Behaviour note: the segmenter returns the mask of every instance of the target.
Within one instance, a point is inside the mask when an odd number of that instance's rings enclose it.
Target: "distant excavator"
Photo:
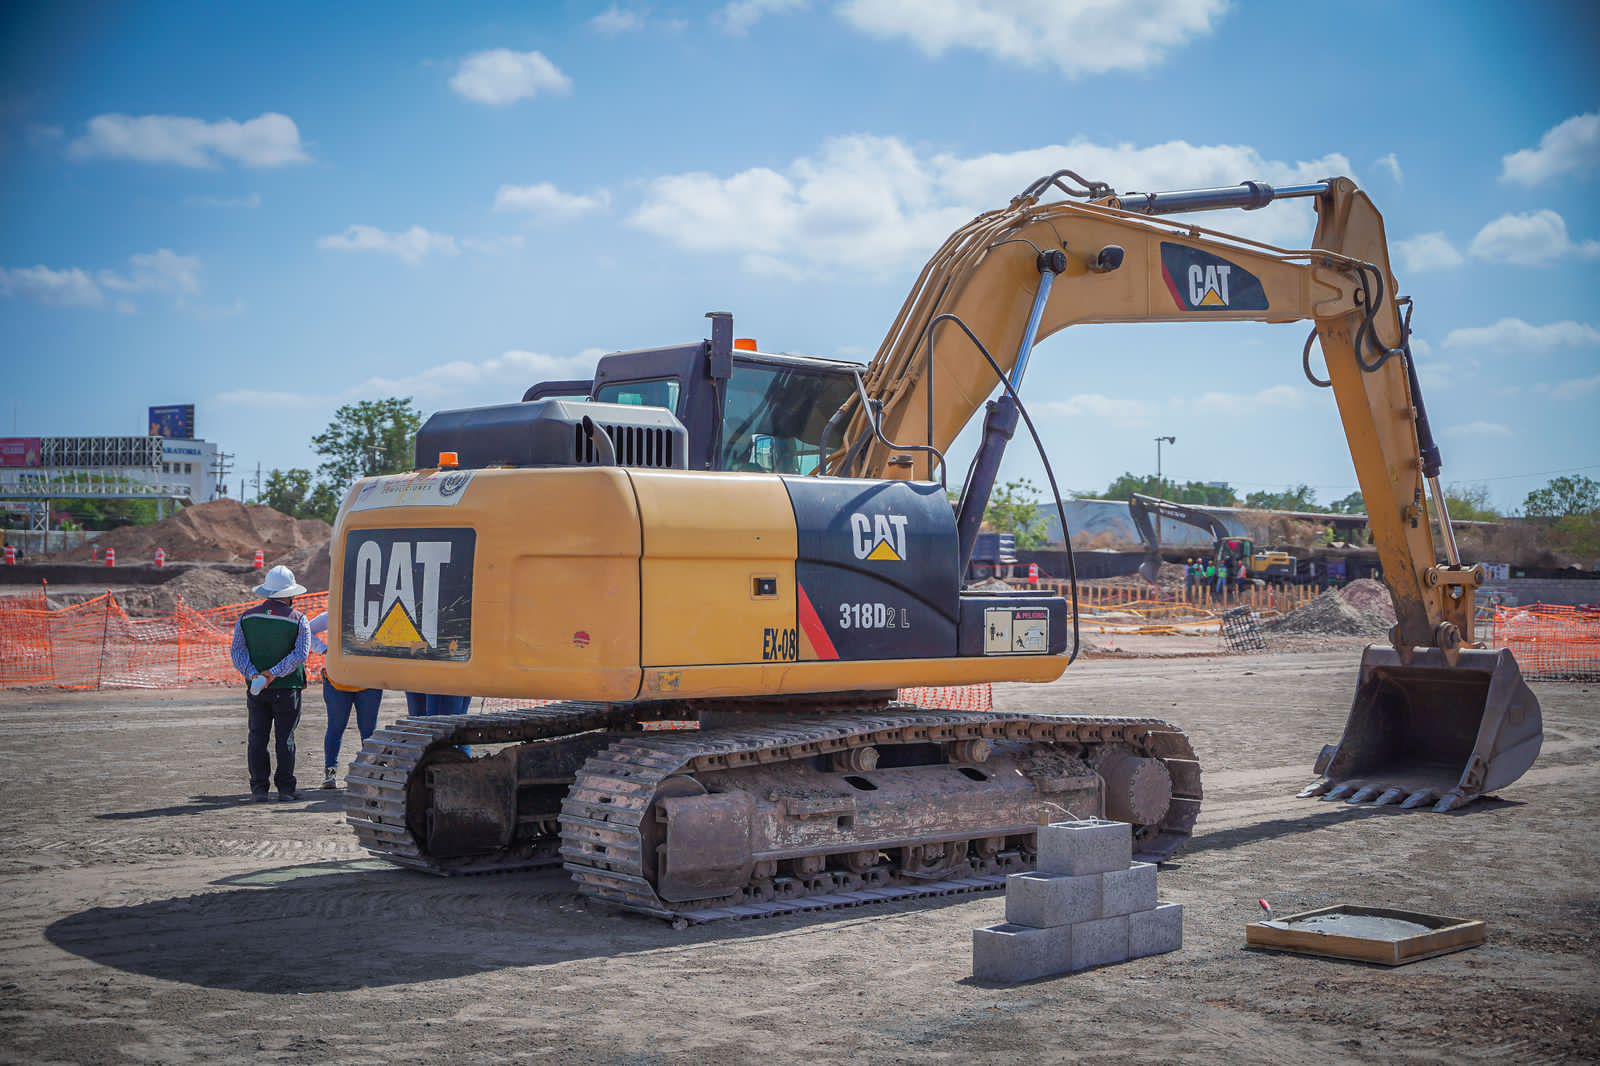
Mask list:
[[[1534,761],[1541,739],[1538,705],[1508,653],[1473,645],[1474,591],[1482,568],[1461,563],[1438,482],[1439,462],[1408,345],[1380,216],[1363,192],[1343,178],[1278,189],[1253,181],[1231,189],[1121,194],[1063,169],[956,231],[924,268],[875,358],[865,367],[755,351],[734,338],[731,315],[712,314],[709,340],[602,359],[593,381],[535,386],[526,402],[435,414],[418,436],[418,471],[359,481],[344,501],[334,534],[329,667],[346,684],[559,701],[513,713],[408,719],[373,734],[349,774],[348,817],[363,846],[404,866],[448,875],[563,863],[583,893],[649,914],[690,922],[970,890],[1031,866],[1038,825],[1067,816],[1104,815],[1134,825],[1135,852],[1154,860],[1174,855],[1189,837],[1201,806],[1200,764],[1178,727],[1154,719],[933,710],[896,701],[896,689],[986,682],[1052,682],[1078,653],[1075,592],[973,591],[961,587],[1007,444],[1021,421],[1040,450],[1054,499],[1061,498],[1020,393],[1035,342],[1083,322],[1313,321],[1305,352],[1307,376],[1332,386],[1398,617],[1389,648],[1368,648],[1343,740],[1326,752],[1308,792],[1449,810],[1516,779]],[[1309,198],[1319,217],[1313,248],[1294,252],[1157,216],[1223,208],[1257,209],[1283,198]],[[952,508],[944,453],[979,408],[985,408],[982,438]],[[1320,340],[1329,376],[1318,380],[1309,365],[1312,341]],[[1446,550],[1437,558],[1427,492]]]
[[[1252,538],[1234,535],[1217,514],[1197,506],[1177,503],[1134,492],[1129,497],[1129,513],[1147,553],[1137,571],[1151,584],[1157,584],[1162,561],[1158,524],[1162,518],[1194,526],[1212,535],[1211,559],[1218,567],[1245,562],[1252,581],[1263,584],[1291,582],[1296,575],[1296,559],[1281,550],[1257,549]]]

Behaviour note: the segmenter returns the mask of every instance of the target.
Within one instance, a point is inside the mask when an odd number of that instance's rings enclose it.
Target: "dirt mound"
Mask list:
[[[250,562],[257,548],[265,551],[267,565],[274,565],[287,555],[325,545],[331,536],[331,526],[317,519],[294,519],[266,506],[225,499],[192,506],[153,526],[125,526],[102,534],[94,543],[102,550],[114,547],[122,563],[149,562],[158,546],[165,550],[168,561],[217,562]],[[84,561],[92,558],[94,548],[88,545],[49,557],[50,561]]]
[[[180,597],[191,609],[200,610],[253,601],[257,598],[251,590],[260,582],[260,576],[253,572],[239,573],[212,567],[195,567],[160,585],[128,587],[116,590],[116,599],[130,615],[141,616],[170,614],[175,610]]]
[[[320,592],[329,590],[330,572],[330,541],[325,540],[320,544],[288,553],[275,562],[291,567],[298,581],[310,592]]]
[[[1384,637],[1395,622],[1395,615],[1387,588],[1377,581],[1362,578],[1341,589],[1330,589],[1304,606],[1282,617],[1264,623],[1263,628],[1273,633]]]

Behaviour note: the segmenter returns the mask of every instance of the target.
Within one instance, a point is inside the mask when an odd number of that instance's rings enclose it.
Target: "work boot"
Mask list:
[[[252,801],[256,803],[261,803],[268,802],[270,798],[269,793],[265,790],[252,792]]]
[[[278,797],[281,802],[286,802],[297,801],[300,797],[296,791],[280,791]]]
[[[323,782],[321,787],[324,789],[337,789],[336,767],[326,767]]]

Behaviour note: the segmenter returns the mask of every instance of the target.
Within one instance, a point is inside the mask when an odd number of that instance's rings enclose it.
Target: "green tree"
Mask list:
[[[422,424],[421,415],[410,398],[387,398],[374,401],[362,401],[341,406],[325,431],[312,439],[314,447],[323,460],[318,470],[336,497],[341,497],[357,478],[404,472],[413,468],[416,435]]]
[[[1446,486],[1445,497],[1450,515],[1453,520],[1472,521],[1494,521],[1503,517],[1490,500],[1489,491],[1486,485],[1458,485]]]
[[[259,502],[294,518],[315,518],[332,523],[336,515],[342,496],[324,481],[314,481],[311,471],[300,467],[287,470],[274,469],[269,473]]]
[[[1036,549],[1044,547],[1047,542],[1048,518],[1040,506],[1037,487],[1027,478],[1009,482],[993,491],[984,516],[985,523],[994,531],[1013,534],[1018,549]]]
[[[1177,483],[1169,479],[1158,479],[1153,475],[1137,475],[1125,473],[1110,484],[1103,495],[1103,499],[1126,500],[1134,493],[1163,498],[1174,502],[1204,506],[1235,506],[1238,501],[1235,491],[1227,483],[1212,484],[1196,481]]]
[[[1304,483],[1296,487],[1291,487],[1279,492],[1259,491],[1250,493],[1246,496],[1244,506],[1253,509],[1277,510],[1311,512],[1327,512],[1328,508],[1316,503],[1316,492]]]
[[[1529,493],[1524,504],[1524,512],[1530,517],[1559,519],[1574,516],[1592,515],[1600,511],[1600,483],[1581,475],[1554,478],[1547,486]]]
[[[1363,495],[1360,491],[1356,491],[1336,501],[1330,505],[1330,510],[1335,513],[1348,514],[1365,514],[1366,507]]]

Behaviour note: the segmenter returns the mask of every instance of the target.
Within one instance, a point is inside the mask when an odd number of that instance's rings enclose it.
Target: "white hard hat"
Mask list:
[[[280,564],[273,567],[267,573],[263,582],[254,588],[254,593],[269,598],[291,598],[306,592],[305,587],[297,583],[293,571],[288,567]]]

